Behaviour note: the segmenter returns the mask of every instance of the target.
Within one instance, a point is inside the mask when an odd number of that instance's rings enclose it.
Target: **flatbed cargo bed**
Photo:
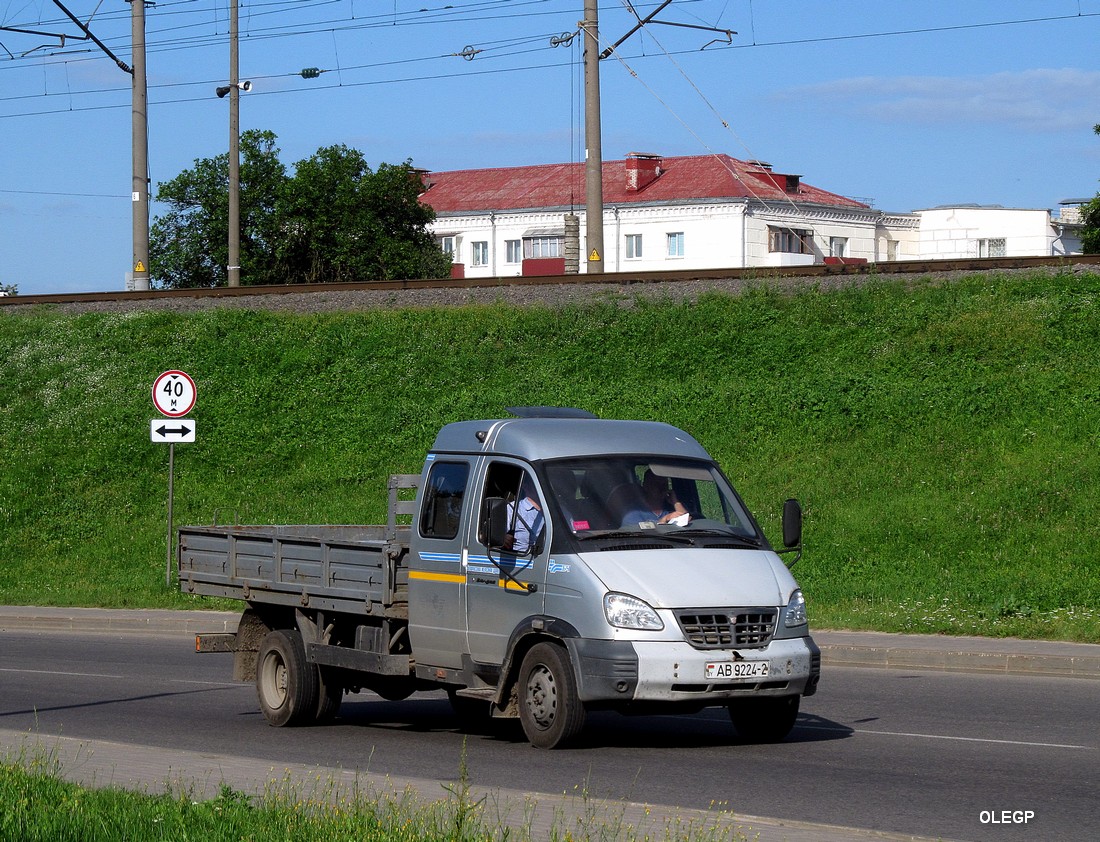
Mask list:
[[[188,593],[242,599],[249,602],[275,604],[363,614],[403,615],[407,599],[407,570],[403,562],[408,548],[409,527],[301,525],[253,525],[237,526],[182,527],[179,531],[178,563],[181,588]]]

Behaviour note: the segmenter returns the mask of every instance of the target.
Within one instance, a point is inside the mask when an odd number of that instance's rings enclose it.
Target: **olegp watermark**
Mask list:
[[[1029,810],[982,810],[979,815],[979,821],[983,824],[1026,824],[1036,816],[1035,811]]]

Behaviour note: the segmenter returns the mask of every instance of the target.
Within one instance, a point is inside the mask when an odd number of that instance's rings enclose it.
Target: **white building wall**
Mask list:
[[[830,253],[830,239],[838,236],[847,240],[844,256],[876,260],[882,215],[879,211],[838,208],[795,208],[734,201],[687,205],[637,205],[604,208],[604,270],[610,272],[779,266],[819,263]],[[521,275],[522,264],[507,261],[506,240],[521,240],[533,231],[564,233],[564,211],[498,212],[440,215],[432,226],[435,237],[454,237],[454,262],[463,264],[466,277]],[[793,228],[812,232],[812,254],[796,254],[770,251],[770,228]],[[585,240],[585,210],[577,208],[581,233],[581,272],[585,271],[590,248]],[[683,255],[669,254],[669,235],[682,234]],[[641,237],[641,255],[628,256],[627,236]],[[475,255],[483,256],[483,262],[475,263]],[[475,252],[475,243],[487,244]]]
[[[919,257],[926,259],[953,259],[991,256],[982,245],[1004,241],[1004,257],[1045,256],[1055,253],[1054,243],[1058,235],[1052,224],[1049,210],[1041,210],[962,206],[938,208],[918,211],[921,220]]]
[[[606,210],[604,221],[605,271],[653,271],[741,266],[743,203],[722,203],[709,205],[683,206],[621,206]],[[628,256],[627,236],[641,237],[642,256]],[[683,255],[670,254],[670,235],[682,234]],[[582,221],[582,257],[590,253],[583,240],[584,225]]]
[[[920,246],[920,217],[916,214],[894,214],[882,214],[876,227],[875,238],[875,262],[886,262],[918,259]]]
[[[460,214],[437,217],[432,226],[432,231],[437,240],[447,237],[454,237],[453,263],[463,265],[466,277],[489,277],[521,275],[522,263],[508,261],[507,240],[521,240],[530,230],[565,233],[565,211],[559,212],[495,212]],[[483,242],[486,247],[480,252],[486,256],[483,263],[475,263],[475,246]]]
[[[743,266],[786,266],[822,263],[831,253],[831,243],[837,238],[845,241],[842,257],[870,260],[875,260],[877,223],[881,215],[879,211],[841,208],[802,208],[790,206],[758,206],[750,209],[747,223],[746,256]],[[810,232],[809,241],[811,252],[801,254],[771,251],[771,231],[775,229],[791,229]]]
[[[846,238],[845,256],[879,263],[896,260],[978,258],[982,242],[1003,240],[1005,257],[1080,253],[1080,240],[1074,228],[1052,223],[1050,211],[981,207],[939,208],[894,214],[868,209],[767,205],[759,202],[731,201],[688,205],[630,205],[604,208],[604,270],[610,272],[784,266],[820,263],[830,254],[831,237]],[[508,260],[506,243],[539,232],[564,234],[566,209],[551,211],[485,212],[439,216],[432,227],[436,237],[455,237],[454,262],[463,264],[467,278],[521,275],[522,263]],[[812,254],[771,252],[770,229],[783,228],[812,231]],[[584,273],[590,249],[585,241],[585,209],[576,208],[581,234],[580,271]],[[668,236],[683,233],[684,255],[669,255]],[[641,236],[642,256],[627,257],[626,236]],[[485,243],[483,264],[475,264],[475,243]]]

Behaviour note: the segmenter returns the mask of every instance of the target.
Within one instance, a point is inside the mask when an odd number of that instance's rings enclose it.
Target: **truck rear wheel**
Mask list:
[[[795,695],[782,697],[766,697],[754,699],[745,699],[730,703],[728,707],[730,718],[739,737],[747,743],[773,743],[782,741],[793,728],[800,706],[800,697]]]
[[[523,659],[519,675],[518,694],[520,718],[524,732],[531,744],[539,748],[554,749],[566,744],[584,728],[585,711],[578,694],[576,681],[567,652],[560,646],[544,642],[535,645]]]
[[[256,682],[261,710],[270,724],[278,727],[305,724],[314,720],[319,712],[320,694],[318,668],[306,661],[305,650],[300,633],[294,630],[276,630],[268,633],[261,643],[257,659]]]

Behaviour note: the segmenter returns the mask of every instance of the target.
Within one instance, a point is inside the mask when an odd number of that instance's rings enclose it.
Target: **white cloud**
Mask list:
[[[888,123],[1000,125],[1031,132],[1057,132],[1089,130],[1099,117],[1095,106],[1100,99],[1100,72],[1068,68],[1064,69],[1040,69],[975,76],[944,77],[916,76],[888,77],[856,77],[789,89],[777,95],[785,100],[802,103],[816,111],[838,112]]]

